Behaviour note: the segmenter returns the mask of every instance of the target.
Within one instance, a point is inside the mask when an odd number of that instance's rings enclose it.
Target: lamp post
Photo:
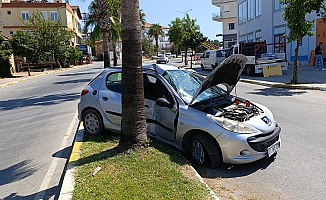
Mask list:
[[[181,14],[183,13],[185,17],[185,13],[186,14],[191,11],[193,10],[191,9],[188,10],[183,12],[179,11],[175,11],[178,13],[182,13]]]

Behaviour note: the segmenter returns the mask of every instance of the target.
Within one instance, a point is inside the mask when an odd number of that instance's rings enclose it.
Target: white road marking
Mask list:
[[[77,110],[66,133],[59,148],[57,152],[56,157],[54,157],[48,170],[44,178],[36,196],[34,200],[39,200],[43,199],[47,189],[48,189],[50,183],[54,173],[57,165],[63,152],[64,151],[60,151],[65,148],[70,136],[71,136],[72,133],[75,133],[73,129],[76,123],[78,123],[77,112]]]

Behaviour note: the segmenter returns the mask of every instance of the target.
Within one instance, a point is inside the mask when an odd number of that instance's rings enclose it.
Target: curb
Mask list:
[[[86,65],[82,65],[80,66],[75,66],[71,68],[64,68],[57,70],[47,71],[40,74],[31,76],[17,80],[13,81],[0,85],[0,89],[1,88],[12,85],[14,84],[23,82],[29,80],[39,77],[47,75],[52,74],[59,72],[68,70],[72,69],[81,68],[85,66],[88,66]]]
[[[74,187],[75,183],[74,172],[77,166],[76,163],[77,161],[80,157],[81,152],[80,151],[80,146],[82,145],[84,136],[84,128],[82,122],[80,122],[77,128],[77,132],[73,143],[73,147],[68,163],[63,182],[61,188],[58,200],[71,200],[73,195]]]

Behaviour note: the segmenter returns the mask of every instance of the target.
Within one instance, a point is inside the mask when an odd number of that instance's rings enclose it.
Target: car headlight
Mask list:
[[[236,121],[227,119],[225,118],[221,118],[212,116],[210,117],[213,122],[232,132],[247,134],[257,133],[258,132],[257,129],[254,128],[241,122]]]

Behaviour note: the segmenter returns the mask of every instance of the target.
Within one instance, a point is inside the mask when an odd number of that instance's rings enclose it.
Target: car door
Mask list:
[[[205,69],[208,68],[210,68],[210,63],[209,65],[210,61],[210,51],[208,51],[205,53],[204,64],[203,65]]]
[[[175,122],[177,119],[177,108],[175,100],[168,88],[158,76],[153,74],[144,74],[144,86],[145,106],[147,126],[147,130],[151,135],[172,141],[175,140],[176,132]],[[173,108],[170,108],[157,105],[156,100],[159,98],[164,98],[173,105]]]
[[[100,105],[108,120],[112,123],[116,125],[121,126],[122,106],[121,107],[122,97],[121,95],[122,91],[122,72],[115,72],[107,75],[106,79],[104,84],[101,84],[101,88],[99,92],[99,99]]]

